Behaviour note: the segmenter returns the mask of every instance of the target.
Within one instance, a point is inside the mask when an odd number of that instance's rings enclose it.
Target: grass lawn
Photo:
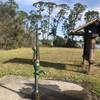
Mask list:
[[[83,83],[85,82],[90,84],[91,86],[91,91],[95,93],[99,96],[100,96],[100,49],[96,50],[96,64],[93,68],[93,70],[90,75],[87,75],[83,73],[84,71],[81,65],[82,59],[82,49],[77,49],[59,48],[40,48],[41,58],[41,63],[40,61],[41,66],[41,70],[42,68],[46,73],[46,75],[41,75],[40,79],[41,78],[46,79],[51,79],[67,81],[71,81],[79,83]],[[32,77],[33,75],[34,70],[32,62],[32,49],[30,48],[23,48],[19,49],[4,51],[6,50],[0,50],[0,77],[1,77],[5,75],[19,75],[23,76]]]

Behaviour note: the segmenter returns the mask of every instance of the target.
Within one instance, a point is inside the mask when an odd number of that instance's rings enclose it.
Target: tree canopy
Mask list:
[[[88,22],[92,20],[100,17],[99,14],[99,12],[97,11],[91,10],[93,11],[87,11],[85,14],[85,21]]]
[[[52,39],[52,41],[55,41],[56,37],[57,38],[59,30],[62,30],[59,32],[64,32],[63,35],[65,37],[69,37],[70,32],[74,29],[79,21],[84,17],[84,21],[88,22],[95,18],[99,18],[99,12],[97,11],[88,11],[84,14],[85,9],[86,11],[87,6],[80,3],[77,3],[72,6],[74,7],[71,7],[67,4],[57,4],[53,2],[47,2],[41,1],[33,3],[33,9],[28,13],[19,9],[18,4],[13,0],[8,0],[4,2],[0,1],[0,48],[15,48],[23,46],[31,46],[31,42],[33,38],[35,35],[36,29],[37,29],[39,33],[41,33],[40,39],[43,40],[47,40]],[[37,23],[38,25],[38,30],[36,27]]]

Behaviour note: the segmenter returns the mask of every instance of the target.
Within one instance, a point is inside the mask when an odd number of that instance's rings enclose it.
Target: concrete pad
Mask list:
[[[72,83],[59,81],[49,80],[39,80],[39,88],[40,92],[41,100],[85,100],[86,96],[86,93],[84,92],[84,88],[76,84]],[[0,100],[32,100],[29,98],[25,98],[27,94],[31,94],[32,90],[33,85],[34,86],[33,82],[34,84],[34,79],[30,78],[31,79],[19,76],[6,76],[0,79]]]

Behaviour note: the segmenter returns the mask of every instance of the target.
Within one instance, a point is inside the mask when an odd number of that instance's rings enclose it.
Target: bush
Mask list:
[[[57,47],[65,47],[66,45],[66,40],[63,38],[59,36],[57,36],[53,43],[54,46]]]
[[[42,46],[47,47],[52,47],[52,41],[50,40],[41,40],[42,44]]]
[[[70,39],[68,39],[66,45],[68,47],[76,47],[77,45],[77,41],[73,40],[73,41]]]

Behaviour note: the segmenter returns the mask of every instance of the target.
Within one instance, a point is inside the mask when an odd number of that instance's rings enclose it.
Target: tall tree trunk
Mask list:
[[[48,39],[50,28],[50,14],[49,12],[48,24],[48,28],[47,37],[47,41]]]

